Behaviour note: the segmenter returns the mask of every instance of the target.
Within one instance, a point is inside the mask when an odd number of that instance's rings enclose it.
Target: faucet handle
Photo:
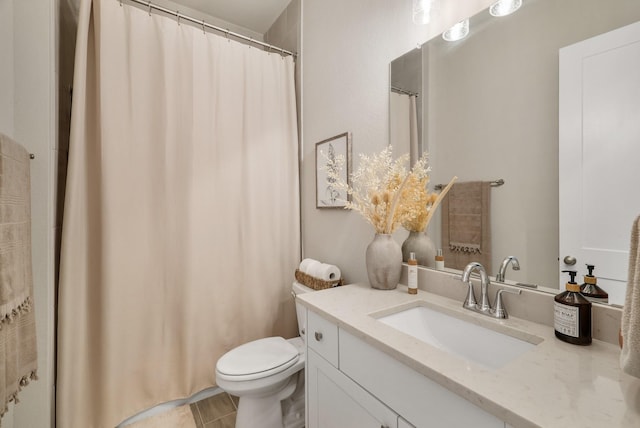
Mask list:
[[[504,288],[497,291],[496,295],[496,299],[495,308],[493,311],[493,316],[496,318],[504,319],[508,318],[508,314],[504,306],[502,298],[502,293],[508,293],[520,295],[522,290],[518,289],[516,290]]]

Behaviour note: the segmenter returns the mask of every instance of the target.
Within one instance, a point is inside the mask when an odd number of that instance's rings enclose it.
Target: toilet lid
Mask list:
[[[264,377],[280,372],[293,365],[298,360],[299,356],[298,351],[295,347],[282,337],[270,337],[253,341],[242,345],[224,354],[218,361],[216,366],[217,372],[225,377],[232,378],[237,377],[237,380],[246,380]]]

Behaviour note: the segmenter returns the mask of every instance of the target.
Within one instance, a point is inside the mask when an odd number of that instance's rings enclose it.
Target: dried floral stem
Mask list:
[[[407,174],[396,192],[393,199],[389,215],[387,217],[387,222],[385,230],[385,233],[389,234],[393,232],[393,221],[395,218],[395,214],[399,203],[401,198],[402,192],[411,174]]]
[[[426,221],[425,230],[428,225],[431,219],[439,205],[446,195],[457,179],[459,177],[454,176],[450,181],[446,187],[442,190],[429,210]]]

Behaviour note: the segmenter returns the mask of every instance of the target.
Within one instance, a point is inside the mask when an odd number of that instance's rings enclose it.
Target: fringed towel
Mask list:
[[[622,318],[622,324],[621,328],[623,340],[623,347],[621,352],[620,361],[621,367],[623,371],[640,379],[640,255],[639,251],[640,243],[640,215],[634,222],[631,235],[628,276],[628,281]]]
[[[25,149],[0,133],[0,418],[6,412],[10,401],[18,402],[17,396],[21,389],[36,377],[37,361],[35,319],[35,313],[33,309],[33,292],[31,254],[30,172],[29,155]]]
[[[442,220],[441,224],[443,252],[446,267],[462,270],[471,261],[479,262],[484,266],[488,274],[491,274],[491,246],[490,223],[490,182],[478,182],[471,182],[455,183],[442,202]]]

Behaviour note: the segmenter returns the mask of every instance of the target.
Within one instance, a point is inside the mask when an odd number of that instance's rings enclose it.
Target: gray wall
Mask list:
[[[13,2],[1,0],[0,3],[0,58],[3,58],[3,64],[0,68],[0,131],[6,135],[13,135],[13,123],[14,119],[13,114],[14,92],[13,84],[14,80],[13,57]]]
[[[57,147],[56,134],[56,51],[54,35],[57,17],[56,10],[57,2],[46,0],[21,1],[17,0],[2,0],[0,4],[0,53],[2,60],[0,75],[0,130],[20,143],[37,157],[31,162],[32,224],[32,249],[38,354],[38,381],[32,383],[19,394],[19,406],[11,405],[2,422],[4,427],[47,427],[52,425],[53,411],[54,352],[53,333],[54,306],[53,255],[55,227],[53,212],[55,193],[53,188]]]
[[[364,257],[366,247],[374,235],[373,229],[357,213],[341,210],[315,209],[315,143],[349,130],[353,135],[354,169],[358,163],[358,153],[370,154],[382,150],[389,142],[389,62],[462,19],[488,6],[492,0],[479,0],[460,2],[450,0],[438,2],[430,26],[417,26],[411,22],[411,1],[365,0],[304,0],[302,4],[302,48],[304,55],[302,66],[303,89],[302,93],[303,119],[302,193],[303,252],[305,257],[311,257],[340,266],[347,282],[367,281]],[[397,238],[400,242],[407,233],[400,231]]]

